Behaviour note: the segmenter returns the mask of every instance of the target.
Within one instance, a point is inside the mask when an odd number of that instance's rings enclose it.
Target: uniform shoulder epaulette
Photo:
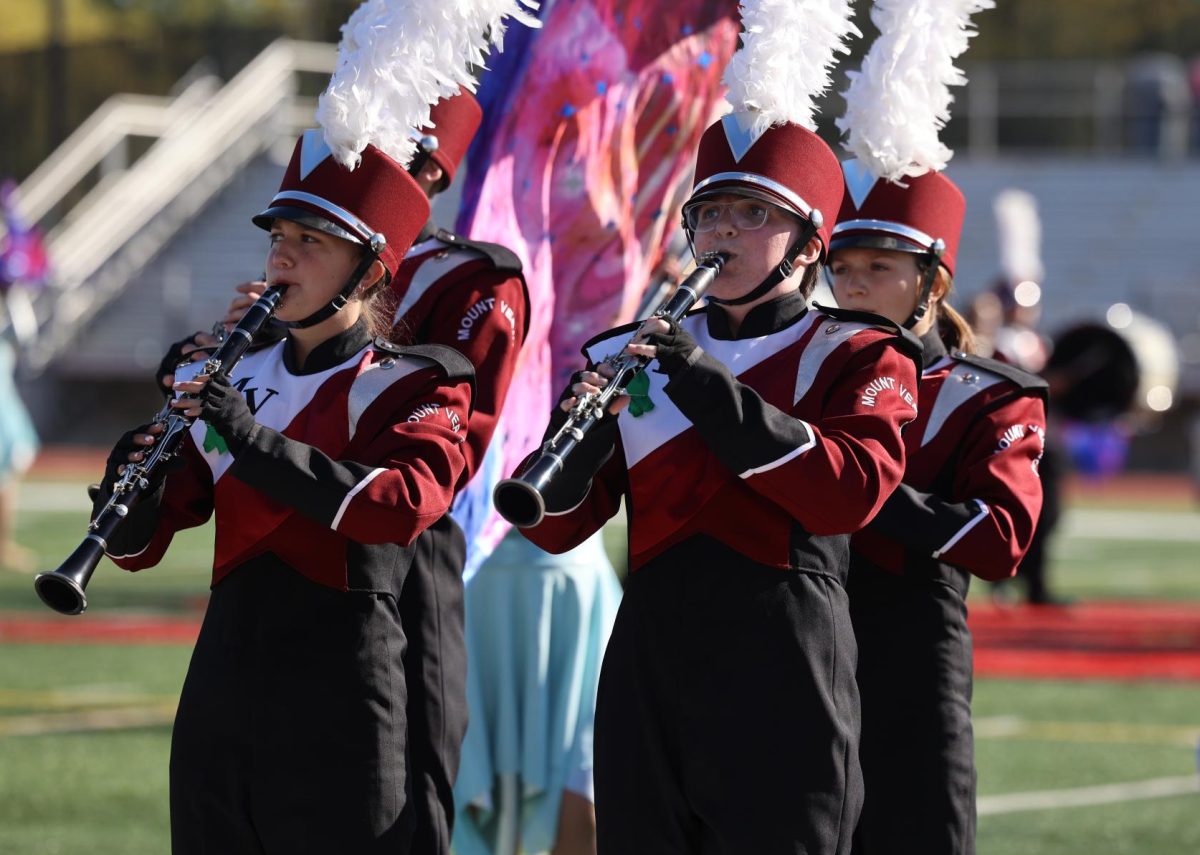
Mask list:
[[[1048,384],[1042,377],[1005,362],[959,351],[948,354],[956,361],[968,364],[979,370],[1000,376],[1012,382],[1022,389],[1036,392],[1043,395],[1048,395]]]
[[[920,339],[908,329],[884,316],[868,312],[859,311],[829,307],[819,304],[814,304],[818,310],[827,315],[840,321],[860,323],[882,329],[892,333],[900,339],[902,348],[907,355],[915,359],[919,367],[923,354],[923,346]]]
[[[494,268],[502,272],[521,273],[523,269],[520,259],[509,249],[499,244],[471,240],[444,229],[439,229],[435,235],[438,240],[448,245],[476,251],[480,253],[490,261]]]
[[[413,355],[423,357],[437,363],[451,380],[474,380],[475,371],[472,363],[456,349],[443,345],[434,344],[412,345],[401,345],[378,336],[373,343],[376,349],[400,356]]]

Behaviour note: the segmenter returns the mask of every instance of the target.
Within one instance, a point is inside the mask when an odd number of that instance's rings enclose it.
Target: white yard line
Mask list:
[[[1142,511],[1069,508],[1065,513],[1059,533],[1070,537],[1115,540],[1144,540],[1190,542],[1200,542],[1200,513],[1184,511]]]
[[[87,497],[85,484],[75,483],[60,483],[48,482],[23,482],[18,485],[17,511],[87,513],[91,508],[91,504]],[[103,475],[102,471],[96,473],[96,482]]]
[[[972,724],[976,739],[1015,739],[1019,740],[1108,744],[1132,744],[1194,747],[1200,740],[1200,726],[1191,725],[1133,724],[1118,722],[1041,721],[1027,720],[1017,716],[977,717]]]
[[[1111,804],[1200,793],[1200,777],[1194,774],[1141,781],[1056,790],[1036,791],[979,797],[976,810],[980,816],[1005,814],[1018,812]]]
[[[173,723],[177,703],[173,701],[156,705],[130,708],[57,713],[36,714],[0,717],[0,737],[33,736],[106,730],[118,730],[166,725]]]

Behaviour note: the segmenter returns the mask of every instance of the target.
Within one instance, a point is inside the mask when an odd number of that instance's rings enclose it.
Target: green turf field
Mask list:
[[[170,716],[190,654],[186,646],[0,645],[0,853],[83,855],[159,855],[168,851],[166,782]],[[980,680],[975,703],[981,807],[995,796],[1167,779],[1175,782],[1195,774],[1200,727],[1200,685],[1092,683]],[[1200,514],[1180,506],[1150,509],[1141,503],[1127,507],[1086,508],[1069,519],[1055,548],[1057,588],[1071,597],[1200,600]],[[1200,793],[1087,806],[980,812],[978,851],[983,855],[1114,855],[1118,853],[1193,854],[1200,851]],[[122,612],[182,613],[203,607],[212,530],[203,528],[180,536],[163,566],[132,576],[103,563],[89,588],[90,614],[63,622]],[[55,565],[80,542],[85,517],[82,484],[63,489],[35,483],[19,516],[18,540],[36,550],[44,567]],[[0,611],[40,611],[28,576],[0,572]]]

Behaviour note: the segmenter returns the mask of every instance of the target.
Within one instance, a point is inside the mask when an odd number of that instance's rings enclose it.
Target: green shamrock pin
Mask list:
[[[228,448],[225,441],[213,427],[214,426],[208,424],[203,444],[203,451],[208,452],[216,450],[219,454],[224,454],[228,453]]]
[[[636,418],[655,409],[655,405],[649,396],[650,384],[648,376],[643,372],[635,377],[626,387],[626,392],[632,397],[628,409],[631,415]]]

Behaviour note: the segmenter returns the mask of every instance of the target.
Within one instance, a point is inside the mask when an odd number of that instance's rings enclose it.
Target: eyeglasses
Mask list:
[[[771,205],[755,199],[741,199],[734,202],[703,202],[692,205],[685,209],[684,214],[688,227],[694,232],[701,233],[715,230],[725,211],[729,209],[732,223],[738,230],[755,230],[761,228],[769,217]]]

